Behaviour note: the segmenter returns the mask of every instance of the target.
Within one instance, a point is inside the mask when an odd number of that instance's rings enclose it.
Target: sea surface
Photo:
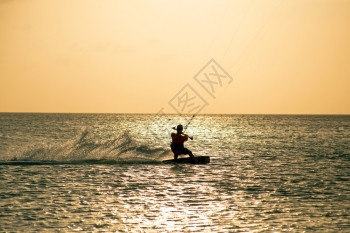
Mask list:
[[[195,140],[186,142],[186,147],[192,150],[195,155],[207,155],[211,157],[211,163],[204,165],[178,164],[163,164],[161,160],[173,158],[169,148],[171,128],[179,123],[186,125],[192,116],[162,115],[91,114],[42,114],[0,113],[0,232],[227,232],[350,232],[350,116],[314,115],[199,115],[194,117],[186,131]]]

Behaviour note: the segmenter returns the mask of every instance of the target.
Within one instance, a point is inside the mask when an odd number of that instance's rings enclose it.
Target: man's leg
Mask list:
[[[195,162],[198,160],[194,157],[194,156],[192,152],[193,151],[188,150],[190,149],[185,148],[186,155],[187,153],[189,155],[191,160]]]
[[[188,154],[192,160],[193,159],[195,158],[193,154],[190,150],[188,150]]]

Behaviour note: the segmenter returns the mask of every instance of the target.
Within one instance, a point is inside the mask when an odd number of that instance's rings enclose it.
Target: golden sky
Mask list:
[[[187,84],[191,85],[208,104],[200,113],[315,114],[350,114],[350,0],[147,0],[0,0],[0,112],[80,112],[133,113],[157,113],[161,108],[165,112],[174,112],[169,103]],[[234,79],[230,84],[226,83],[216,90],[214,99],[196,85],[194,77],[212,58]]]

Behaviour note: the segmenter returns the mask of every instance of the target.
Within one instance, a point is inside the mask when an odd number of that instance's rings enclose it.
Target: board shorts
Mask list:
[[[180,151],[176,151],[176,154],[174,151],[175,154],[180,155],[186,155],[191,153],[191,151],[189,149],[185,148],[184,148]]]
[[[190,154],[191,152],[190,150],[182,146],[174,145],[173,143],[169,146],[171,146],[171,149],[174,154],[179,155],[186,154]]]

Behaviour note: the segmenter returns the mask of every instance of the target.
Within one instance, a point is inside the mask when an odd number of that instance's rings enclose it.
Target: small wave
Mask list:
[[[61,164],[65,163],[72,164],[121,164],[126,163],[130,164],[137,163],[157,163],[163,158],[168,156],[170,152],[170,149],[154,145],[149,142],[136,140],[128,131],[122,132],[115,136],[104,140],[99,139],[96,134],[92,133],[88,128],[85,128],[72,139],[62,142],[44,142],[40,144],[34,144],[27,147],[11,157],[7,160],[9,164]]]

